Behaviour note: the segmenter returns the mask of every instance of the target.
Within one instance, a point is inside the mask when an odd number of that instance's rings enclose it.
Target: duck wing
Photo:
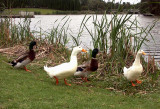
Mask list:
[[[88,69],[90,68],[90,61],[89,61],[85,63],[81,65],[80,64],[77,68],[77,71],[81,71],[82,72],[83,71],[84,72]]]
[[[29,55],[28,52],[25,53],[24,54],[20,56],[16,59],[11,62],[8,63],[12,63],[10,64],[14,67],[18,64],[16,63],[21,63],[28,58],[28,54]],[[19,68],[21,65],[18,65]],[[28,64],[28,61],[27,62]],[[26,63],[25,62],[25,64],[26,64]]]
[[[89,61],[83,64],[78,66],[76,71],[74,75],[77,76],[87,76],[88,73],[87,72],[89,71],[90,67],[90,62],[92,61]]]
[[[133,70],[133,66],[132,66],[129,68],[124,67],[123,72],[125,73],[123,73],[125,77],[127,77],[129,73]]]
[[[20,63],[26,59],[28,58],[29,54],[30,53],[26,52],[20,56],[15,60],[13,61],[17,62],[21,62]]]

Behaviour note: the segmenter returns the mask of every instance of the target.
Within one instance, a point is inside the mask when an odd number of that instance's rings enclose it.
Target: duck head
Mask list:
[[[82,52],[88,52],[80,46],[76,46],[78,47],[74,47],[72,53],[72,55],[77,55],[77,53]]]
[[[93,48],[92,54],[92,58],[96,58],[96,54],[97,55],[99,51],[96,47],[94,50]]]
[[[139,50],[137,54],[137,55],[141,56],[142,55],[146,55],[146,54],[143,50]]]
[[[29,46],[29,50],[32,50],[33,48],[36,44],[36,42],[34,41],[32,41]]]

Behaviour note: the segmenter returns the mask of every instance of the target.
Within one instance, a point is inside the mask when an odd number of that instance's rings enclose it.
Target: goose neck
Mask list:
[[[77,63],[77,56],[71,56],[70,63],[78,64]]]
[[[140,55],[136,55],[135,61],[134,61],[133,65],[137,65],[141,64],[140,61]]]

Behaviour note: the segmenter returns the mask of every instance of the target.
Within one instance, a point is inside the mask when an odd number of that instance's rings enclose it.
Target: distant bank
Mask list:
[[[103,11],[104,10],[100,11],[93,11],[89,10],[79,11],[68,11],[56,10],[50,9],[36,8],[15,8],[11,9],[6,9],[0,14],[5,15],[11,14],[14,15],[19,15],[20,10],[21,11],[28,12],[34,12],[35,15],[47,15],[62,14],[104,14],[105,10]],[[112,10],[112,12],[114,12],[117,10]],[[121,13],[124,13],[128,11],[125,10],[126,11]],[[107,13],[112,13],[108,11],[107,11]]]
[[[49,9],[35,8],[15,8],[11,9],[5,9],[2,13],[1,11],[1,15],[5,16],[8,15],[13,15],[17,16],[20,14],[18,13],[22,11],[27,12],[34,12],[34,15],[54,15],[69,14],[104,14],[105,11],[96,11],[98,12],[92,11],[65,11],[57,10]]]
[[[91,10],[85,11],[67,11],[55,10],[51,9],[35,8],[14,8],[12,9],[6,9],[2,12],[1,12],[0,16],[3,17],[7,17],[18,18],[25,17],[34,18],[34,15],[64,15],[75,14],[73,15],[80,14],[103,14],[106,12],[104,11],[89,11]],[[120,14],[127,14],[125,13],[132,14],[140,14],[139,10],[125,10],[122,12],[118,12]],[[115,9],[111,11],[112,12],[107,11],[107,14],[116,13],[117,13],[117,9],[116,11]],[[19,13],[22,12],[26,13],[25,12],[28,14],[23,15]],[[151,15],[149,14],[144,14],[147,15]],[[30,14],[31,13],[33,14]]]

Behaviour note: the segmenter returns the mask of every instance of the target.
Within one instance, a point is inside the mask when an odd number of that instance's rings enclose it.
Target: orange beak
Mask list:
[[[146,53],[144,52],[141,53],[144,55],[146,55]]]
[[[82,52],[88,52],[84,49],[82,49]]]

